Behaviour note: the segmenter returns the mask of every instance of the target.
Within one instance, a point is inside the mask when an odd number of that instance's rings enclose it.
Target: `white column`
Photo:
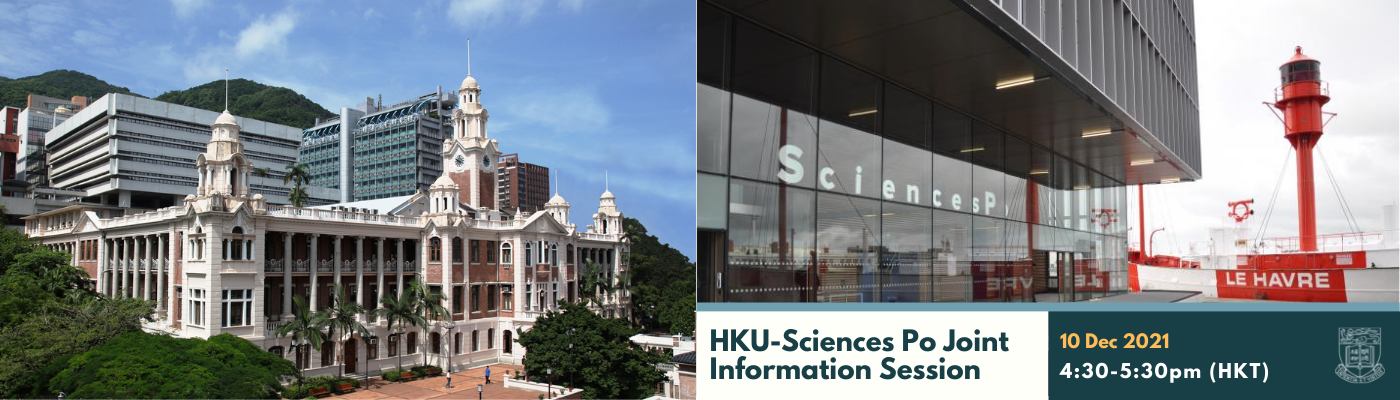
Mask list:
[[[311,241],[309,258],[311,266],[309,271],[310,281],[309,309],[313,311],[318,308],[317,300],[317,281],[319,257],[317,252],[318,248],[319,234],[314,233],[309,235]]]
[[[377,272],[376,298],[372,299],[374,303],[372,307],[368,307],[367,310],[377,309],[381,299],[385,293],[384,278],[385,259],[384,252],[384,242],[386,239],[382,237],[376,240],[377,251],[374,253],[376,254]]]
[[[340,267],[342,255],[341,251],[343,235],[336,235],[334,238],[334,254],[333,258],[334,284],[341,284],[341,278]]]
[[[156,236],[161,250],[156,258],[157,268],[156,279],[157,301],[157,310],[161,312],[165,312],[166,292],[166,274],[167,272],[166,265],[169,261],[168,255],[170,251],[169,239],[162,239],[160,235]]]
[[[292,276],[291,274],[293,262],[293,248],[292,246],[295,232],[283,232],[282,236],[283,240],[284,254],[283,295],[282,308],[282,314],[287,315],[291,315],[292,291]]]
[[[97,262],[97,285],[96,292],[110,296],[107,288],[110,283],[110,279],[108,275],[110,267],[106,253],[107,246],[105,237],[99,237],[96,243],[97,248],[96,253],[98,257]]]
[[[159,245],[155,242],[159,240],[158,234],[146,235],[147,247],[147,251],[146,255],[147,263],[147,268],[144,274],[143,283],[143,299],[150,300],[156,300],[151,298],[151,288],[155,283],[155,272],[158,268],[157,264],[159,259],[157,251]]]
[[[355,266],[356,267],[354,284],[356,289],[355,298],[355,303],[363,305],[363,301],[365,290],[363,284],[363,268],[364,264],[363,259],[363,246],[364,236],[357,236],[356,239]],[[362,315],[360,320],[365,320]]]
[[[405,264],[404,255],[404,239],[397,239],[397,252],[396,256],[399,264],[396,269],[397,279],[396,286],[397,293],[402,293],[404,289],[403,284],[403,277]]]

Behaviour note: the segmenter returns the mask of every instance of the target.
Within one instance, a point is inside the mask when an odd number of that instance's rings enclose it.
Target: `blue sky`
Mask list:
[[[574,222],[585,227],[604,189],[604,169],[622,212],[643,221],[651,233],[695,259],[694,128],[695,20],[693,3],[676,1],[536,0],[324,1],[248,2],[189,0],[123,2],[78,0],[66,2],[0,1],[0,76],[16,78],[62,68],[80,71],[149,97],[222,79],[226,67],[232,76],[293,89],[330,110],[354,106],[379,95],[389,104],[437,90],[455,90],[467,73],[467,38],[472,38],[471,71],[483,88],[482,103],[490,112],[489,131],[505,153],[519,153],[522,161],[546,165],[559,175],[559,192],[572,204]]]

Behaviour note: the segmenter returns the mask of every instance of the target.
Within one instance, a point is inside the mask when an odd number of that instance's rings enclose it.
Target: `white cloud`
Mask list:
[[[595,132],[607,126],[610,121],[610,111],[595,94],[582,90],[569,90],[560,92],[534,92],[512,97],[503,105],[504,111],[510,114],[515,122],[534,123],[557,132]]]
[[[171,0],[172,6],[174,7],[176,15],[181,18],[188,18],[200,9],[208,5],[207,0]]]
[[[476,27],[506,20],[515,19],[522,23],[528,22],[536,16],[545,2],[544,0],[452,0],[447,12],[448,19],[455,24],[465,27]],[[577,12],[581,11],[585,5],[586,0],[561,0],[557,3],[560,8]]]
[[[376,17],[381,17],[384,15],[378,11],[373,8],[368,8],[363,15],[364,20],[369,20]]]
[[[562,8],[577,12],[581,11],[585,4],[586,0],[560,0],[559,5]]]
[[[1260,101],[1273,101],[1273,90],[1279,85],[1277,68],[1293,54],[1294,46],[1302,46],[1304,53],[1322,61],[1323,79],[1329,81],[1332,99],[1323,110],[1340,114],[1329,124],[1313,155],[1318,234],[1351,232],[1321,159],[1325,157],[1363,232],[1385,229],[1381,206],[1400,201],[1400,166],[1392,156],[1400,145],[1400,119],[1394,111],[1400,101],[1400,85],[1394,72],[1400,68],[1400,51],[1396,41],[1396,2],[1332,3],[1264,1],[1238,2],[1198,2],[1196,25],[1204,178],[1198,182],[1168,185],[1150,185],[1147,189],[1148,228],[1167,226],[1166,239],[1159,233],[1156,244],[1164,251],[1183,252],[1187,243],[1207,241],[1208,228],[1226,226],[1227,202],[1253,197],[1256,215],[1248,221],[1256,231],[1261,229],[1267,205],[1277,189],[1277,200],[1264,237],[1298,236],[1296,156],[1289,159],[1290,146],[1283,136],[1283,126]],[[1130,194],[1131,202],[1136,204],[1136,193]],[[1282,169],[1282,183],[1275,187]]]
[[[289,9],[274,15],[270,18],[264,15],[260,16],[247,28],[240,32],[238,41],[234,47],[239,57],[246,57],[268,51],[280,52],[285,49],[286,38],[297,26],[296,13]]]

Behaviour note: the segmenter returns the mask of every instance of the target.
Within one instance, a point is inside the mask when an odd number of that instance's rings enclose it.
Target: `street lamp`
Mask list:
[[[573,339],[576,329],[575,327],[570,327],[568,333],[570,341],[569,346],[569,350],[568,354],[570,363],[571,365],[573,361],[573,355],[572,351],[574,346]],[[571,390],[574,386],[574,382],[572,378],[573,372],[573,368],[570,368],[570,383],[569,387]]]
[[[547,367],[546,375],[547,387],[547,392],[551,398],[553,397],[552,388],[552,381],[549,376],[552,376],[552,367]]]
[[[478,390],[479,400],[482,398],[482,393],[484,389],[482,384],[479,384],[477,388]]]

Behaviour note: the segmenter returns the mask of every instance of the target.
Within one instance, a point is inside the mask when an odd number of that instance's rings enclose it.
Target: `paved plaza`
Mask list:
[[[419,379],[407,382],[388,382],[377,377],[370,379],[367,385],[351,393],[322,397],[327,399],[478,399],[477,385],[485,383],[485,367],[478,367],[469,370],[452,372],[452,388],[445,387],[447,380],[445,375]],[[479,398],[486,399],[538,399],[542,392],[531,391],[504,387],[502,378],[507,371],[511,371],[512,377],[514,372],[524,368],[519,365],[497,364],[492,366],[492,383],[485,386]]]

